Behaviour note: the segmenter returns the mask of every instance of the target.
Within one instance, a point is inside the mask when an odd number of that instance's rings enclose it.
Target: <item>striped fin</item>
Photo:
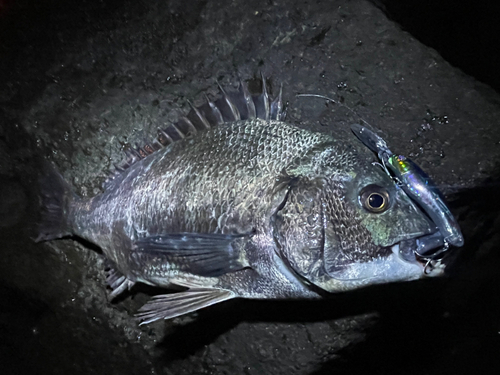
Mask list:
[[[120,163],[115,165],[103,186],[105,190],[116,177],[136,162],[144,158],[158,150],[172,143],[183,139],[190,135],[205,131],[221,124],[242,120],[258,118],[265,120],[284,120],[285,112],[282,97],[282,85],[278,96],[272,100],[269,96],[265,77],[261,74],[262,85],[261,94],[251,95],[247,86],[244,82],[240,81],[238,91],[227,91],[219,84],[220,97],[214,101],[210,101],[207,96],[205,103],[199,106],[195,106],[188,101],[191,108],[187,115],[180,117],[178,121],[158,130],[157,139],[141,147],[137,145],[125,151],[125,159]]]
[[[230,291],[219,289],[200,288],[198,289],[190,289],[186,291],[156,296],[139,309],[136,319],[141,321],[140,325],[148,324],[157,320],[164,319],[171,319],[227,300],[237,297],[234,293]]]

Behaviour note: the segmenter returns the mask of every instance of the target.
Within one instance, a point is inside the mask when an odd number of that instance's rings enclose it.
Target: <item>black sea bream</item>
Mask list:
[[[73,234],[99,246],[110,263],[107,280],[113,297],[139,282],[180,291],[157,296],[141,308],[138,316],[145,324],[162,318],[169,319],[231,298],[274,299],[316,298],[332,292],[346,291],[373,284],[417,279],[426,274],[440,274],[444,266],[440,260],[421,259],[411,247],[415,239],[437,232],[438,228],[379,165],[374,164],[376,156],[353,136],[349,144],[329,135],[301,129],[283,120],[281,93],[273,102],[269,98],[263,81],[262,93],[253,97],[243,83],[235,94],[222,91],[222,98],[193,109],[188,115],[159,133],[159,141],[136,150],[127,164],[105,185],[103,193],[89,199],[78,198],[55,171],[42,178],[42,219],[38,240],[48,240]]]

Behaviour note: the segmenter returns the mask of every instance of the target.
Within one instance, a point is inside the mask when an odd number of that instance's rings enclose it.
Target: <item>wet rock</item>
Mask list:
[[[500,156],[499,95],[460,72],[386,18],[382,11],[365,2],[339,1],[333,2],[253,1],[186,1],[112,2],[88,1],[71,8],[57,1],[46,3],[46,13],[39,15],[40,6],[23,1],[0,14],[0,28],[6,59],[0,60],[0,155],[9,155],[8,166],[1,157],[1,189],[0,222],[5,223],[0,229],[0,284],[9,298],[22,301],[2,310],[3,354],[10,358],[6,372],[20,367],[28,352],[34,368],[46,373],[153,374],[289,374],[332,373],[437,374],[468,373],[467,361],[496,365],[495,358],[487,355],[498,348],[499,313],[497,271],[500,261],[493,251],[499,222],[494,202]],[[69,239],[34,245],[26,232],[37,214],[36,183],[32,178],[42,157],[53,162],[78,193],[89,196],[98,193],[110,167],[123,159],[123,149],[153,138],[157,129],[188,108],[187,100],[199,102],[217,93],[217,81],[229,86],[237,84],[238,77],[254,84],[262,71],[275,92],[283,82],[290,123],[343,137],[350,137],[349,125],[362,119],[381,130],[393,150],[413,157],[447,193],[457,193],[454,207],[465,227],[466,245],[459,259],[455,278],[404,285],[385,286],[339,295],[323,302],[274,302],[232,301],[171,321],[138,327],[131,315],[147,300],[149,291],[136,289],[119,301],[111,304],[106,297],[102,258],[98,250]],[[316,93],[332,97],[344,106],[309,98],[295,98],[297,93]],[[10,356],[7,343],[14,343],[18,357]],[[18,322],[20,336],[9,327],[10,322]]]

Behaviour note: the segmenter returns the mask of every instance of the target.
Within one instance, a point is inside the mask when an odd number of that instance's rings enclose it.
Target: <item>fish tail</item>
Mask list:
[[[40,217],[36,227],[37,235],[34,242],[46,241],[71,235],[72,232],[68,214],[73,201],[79,198],[72,190],[69,184],[55,168],[48,163],[43,163],[38,181],[39,181],[39,191]]]

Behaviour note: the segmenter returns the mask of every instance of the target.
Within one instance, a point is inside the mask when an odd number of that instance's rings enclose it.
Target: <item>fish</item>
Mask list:
[[[140,283],[166,289],[165,293],[155,296],[140,308],[136,317],[142,324],[177,317],[234,298],[263,299],[315,299],[376,284],[407,281],[443,274],[447,252],[442,251],[443,241],[426,241],[425,255],[418,253],[418,239],[441,236],[439,226],[377,162],[377,154],[354,136],[348,140],[329,134],[306,130],[288,122],[281,89],[275,99],[269,95],[266,79],[262,76],[261,88],[257,94],[250,93],[247,84],[240,81],[237,91],[227,91],[219,85],[220,95],[214,102],[208,99],[200,106],[192,105],[187,115],[159,131],[157,140],[149,144],[129,150],[126,161],[116,167],[100,194],[86,199],[76,195],[71,185],[51,166],[46,167],[40,178],[40,196],[41,214],[36,242],[48,241],[67,236],[83,239],[100,247],[107,261],[106,281],[112,299]],[[443,258],[433,257],[434,253],[445,254]]]

